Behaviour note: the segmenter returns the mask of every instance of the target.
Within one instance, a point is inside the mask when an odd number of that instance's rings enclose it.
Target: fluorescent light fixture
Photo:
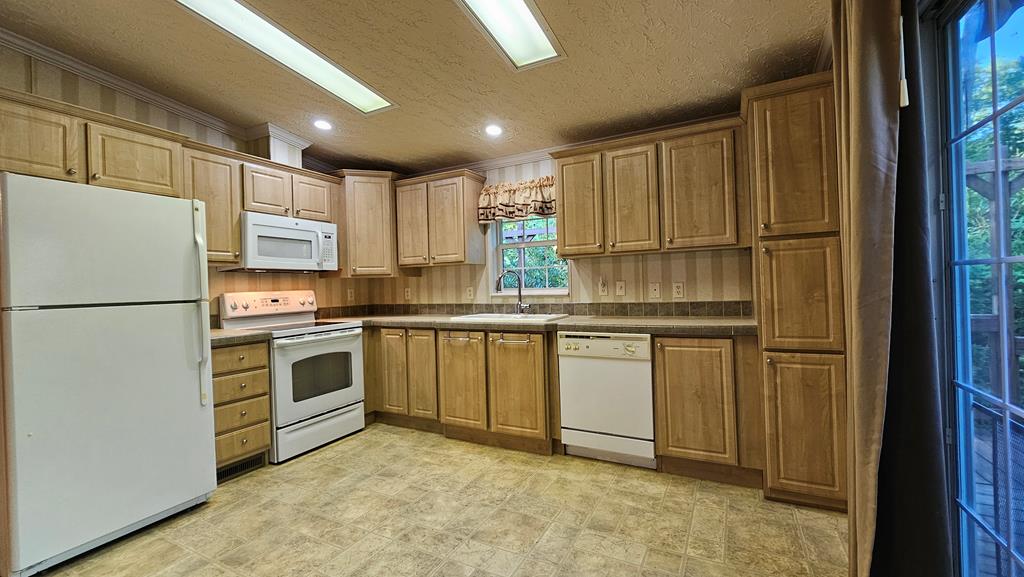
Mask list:
[[[495,137],[499,136],[503,133],[503,129],[497,125],[492,124],[485,127],[485,132],[490,136]]]
[[[483,30],[489,38],[511,62],[517,70],[561,57],[557,46],[557,42],[549,31],[539,11],[535,9],[531,0],[456,0]]]
[[[331,123],[325,120],[320,119],[313,122],[315,127],[321,130],[331,130],[333,127]]]
[[[370,113],[393,105],[345,71],[241,3],[234,0],[177,0],[178,2],[259,51],[365,113]]]

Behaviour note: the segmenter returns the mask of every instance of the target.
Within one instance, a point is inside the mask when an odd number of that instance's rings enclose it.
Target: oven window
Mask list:
[[[313,244],[311,240],[269,236],[260,234],[257,238],[257,252],[262,257],[267,257],[291,259],[308,259],[312,258],[313,250]]]
[[[293,402],[298,402],[353,387],[352,362],[352,354],[348,352],[335,352],[315,356],[292,363],[292,388]]]

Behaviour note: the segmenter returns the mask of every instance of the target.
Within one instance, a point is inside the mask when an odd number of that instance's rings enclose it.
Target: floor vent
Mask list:
[[[261,453],[254,456],[222,468],[217,471],[217,480],[219,484],[243,474],[262,467],[266,464],[266,453]]]

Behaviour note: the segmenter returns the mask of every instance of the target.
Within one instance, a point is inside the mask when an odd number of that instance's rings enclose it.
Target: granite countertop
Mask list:
[[[263,342],[269,341],[271,337],[269,331],[263,330],[230,329],[212,328],[211,331],[211,346],[215,348],[229,346]]]

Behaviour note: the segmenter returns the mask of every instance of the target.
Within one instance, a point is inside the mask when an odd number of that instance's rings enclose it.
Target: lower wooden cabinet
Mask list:
[[[656,454],[661,455],[731,465],[738,465],[736,407],[733,343],[732,339],[660,338],[656,341],[655,361],[656,381]]]
[[[438,419],[437,404],[437,357],[435,333],[429,329],[405,329],[383,328],[381,332],[381,377],[382,395],[380,409],[387,412],[432,419]]]
[[[490,428],[492,432],[542,439],[547,437],[547,397],[546,393],[544,336],[540,334],[506,333],[490,333],[488,337],[488,382]]]
[[[838,355],[765,352],[764,357],[764,378],[766,398],[767,449],[766,493],[771,497],[775,491],[782,491],[789,498],[800,495],[840,502],[845,501],[847,493],[846,464],[846,401],[845,356]]]
[[[256,343],[213,349],[212,359],[216,459],[218,468],[267,451],[271,444],[270,423],[269,374],[268,365],[269,355],[267,343]]]
[[[381,333],[381,380],[382,392],[380,409],[386,412],[401,414],[408,414],[408,378],[405,329],[382,328]]]
[[[440,421],[444,424],[483,430],[488,429],[488,411],[486,354],[483,332],[439,331],[438,356]]]

